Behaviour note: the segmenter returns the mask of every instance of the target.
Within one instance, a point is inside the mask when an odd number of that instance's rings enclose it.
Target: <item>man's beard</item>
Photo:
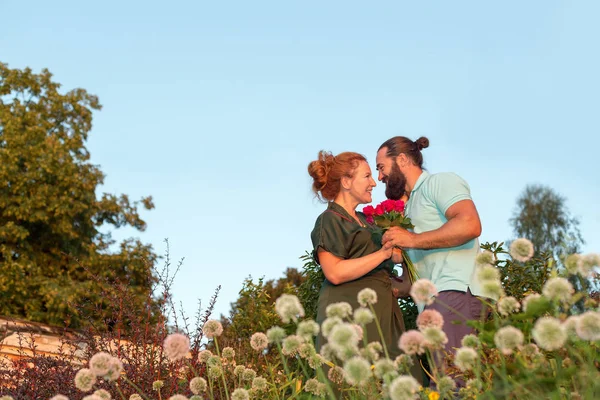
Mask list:
[[[392,166],[390,173],[386,178],[384,183],[386,184],[385,194],[388,199],[396,200],[400,200],[405,193],[406,179],[405,175],[401,172],[397,164],[393,161]]]

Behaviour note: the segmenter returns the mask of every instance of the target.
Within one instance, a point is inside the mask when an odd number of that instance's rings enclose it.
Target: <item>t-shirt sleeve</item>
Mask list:
[[[315,226],[311,234],[311,238],[313,246],[313,256],[318,263],[318,250],[320,248],[336,256],[344,259],[348,258],[348,251],[345,244],[341,218],[332,213],[326,212],[319,216],[315,224]]]
[[[445,215],[448,209],[454,204],[463,200],[472,200],[470,188],[466,181],[459,176],[453,173],[439,173],[432,177],[429,187],[429,194],[440,211]]]

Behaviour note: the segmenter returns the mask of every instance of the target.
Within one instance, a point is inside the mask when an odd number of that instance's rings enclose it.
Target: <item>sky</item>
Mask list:
[[[80,87],[99,97],[104,109],[95,113],[87,148],[107,178],[97,193],[126,193],[134,200],[151,194],[157,208],[141,213],[148,226],[143,233],[128,228],[112,232],[115,239],[137,237],[164,255],[168,238],[172,263],[184,259],[173,288],[175,300],[191,318],[199,305],[206,306],[217,286],[222,285],[213,316],[228,315],[245,278],[279,279],[287,267],[302,268],[301,256],[312,247],[310,236],[316,217],[326,208],[313,197],[307,167],[321,149],[333,152],[355,151],[365,155],[374,170],[377,147],[391,136],[428,137],[431,146],[423,151],[424,165],[431,173],[453,171],[468,181],[483,227],[480,242],[505,241],[513,237],[509,221],[517,198],[527,184],[546,184],[567,198],[567,207],[581,220],[580,229],[586,242],[584,252],[600,252],[600,187],[598,178],[600,65],[599,1],[455,1],[451,2],[263,1],[214,2],[198,1],[138,1],[0,1],[0,60],[13,68],[49,69],[65,91]],[[374,203],[385,200],[381,182],[374,191]]]

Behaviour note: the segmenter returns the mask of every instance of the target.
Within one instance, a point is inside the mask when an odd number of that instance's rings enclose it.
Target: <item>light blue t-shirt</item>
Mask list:
[[[481,295],[481,290],[476,277],[476,265],[475,258],[479,251],[479,240],[475,238],[460,246],[455,247],[426,250],[414,249],[407,249],[407,253],[414,264],[419,277],[431,280],[435,285],[438,291],[453,290],[466,292],[469,288],[474,295]],[[471,200],[470,188],[464,180],[454,173],[441,173],[433,174],[423,171],[419,177],[410,195],[405,212],[415,226],[414,233],[420,233],[435,230],[441,227],[447,220],[444,213],[455,203],[462,200]]]

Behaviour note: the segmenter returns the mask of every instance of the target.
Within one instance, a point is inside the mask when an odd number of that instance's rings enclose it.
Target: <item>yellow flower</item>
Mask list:
[[[439,400],[440,396],[438,392],[434,391],[433,391],[429,393],[428,398],[430,400]]]

